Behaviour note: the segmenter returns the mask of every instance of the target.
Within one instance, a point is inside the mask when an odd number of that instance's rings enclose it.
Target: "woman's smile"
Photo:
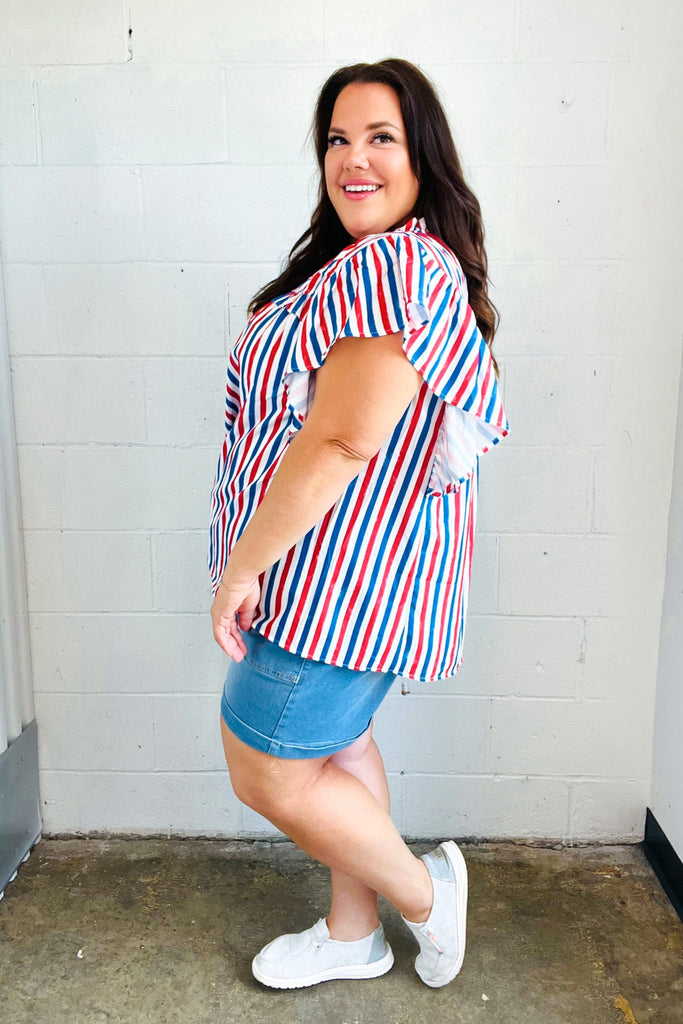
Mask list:
[[[376,194],[378,190],[383,186],[379,184],[358,179],[350,179],[344,183],[342,187],[345,194],[346,198],[352,201],[357,201],[365,199]]]

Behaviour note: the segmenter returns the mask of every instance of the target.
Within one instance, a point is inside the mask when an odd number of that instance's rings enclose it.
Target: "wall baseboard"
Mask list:
[[[643,843],[643,849],[665,892],[682,922],[683,920],[683,863],[648,806],[646,813],[645,833]]]

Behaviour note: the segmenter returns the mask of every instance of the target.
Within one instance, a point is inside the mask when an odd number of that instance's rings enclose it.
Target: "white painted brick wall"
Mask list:
[[[273,827],[235,800],[222,759],[217,709],[227,661],[211,637],[206,559],[210,490],[222,434],[226,353],[245,323],[245,306],[303,230],[316,191],[306,134],[316,91],[334,66],[398,53],[420,63],[443,94],[465,170],[483,208],[494,298],[503,318],[496,344],[512,435],[481,464],[482,491],[464,662],[459,675],[440,684],[396,684],[376,718],[398,827],[407,835],[638,841],[649,795],[652,727],[681,337],[680,288],[682,262],[678,174],[683,150],[672,96],[680,86],[681,11],[666,3],[517,0],[430,2],[420,18],[407,0],[305,0],[294,6],[259,0],[241,7],[214,0],[195,6],[171,0],[44,4],[4,0],[0,38],[0,235],[17,425],[45,831],[269,836]]]
[[[223,73],[220,66],[177,66],[171,76],[166,66],[122,64],[114,66],[54,66],[41,69],[38,78],[42,135],[42,154],[45,163],[68,165],[109,164],[183,164],[190,149],[197,164],[224,162],[227,155],[223,105],[216,102],[223,90]],[[172,127],[172,131],[159,131],[160,112]]]
[[[124,262],[144,256],[143,219],[141,209],[141,169],[137,167],[107,166],[85,166],[71,167],[40,164],[34,166],[3,166],[2,181],[3,204],[0,213],[0,230],[3,243],[3,258],[8,263]]]
[[[43,355],[109,355],[216,356],[225,354],[226,291],[225,274],[221,267],[195,264],[117,263],[43,265],[7,264],[6,287],[13,297],[12,325],[17,344],[14,355],[39,352]]]
[[[117,444],[144,443],[146,430],[145,423],[144,364],[141,360],[104,356],[85,357],[74,354],[70,356],[51,356],[31,355],[14,359],[12,367],[17,438],[19,444]]]

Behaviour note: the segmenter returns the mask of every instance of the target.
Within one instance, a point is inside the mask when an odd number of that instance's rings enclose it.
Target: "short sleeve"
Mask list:
[[[446,403],[432,480],[437,490],[458,484],[471,474],[478,457],[499,441],[508,431],[492,357],[467,300],[466,279],[453,253],[431,236],[402,231],[374,236],[340,262],[334,273],[315,275],[288,307],[299,322],[290,370],[295,376],[288,381],[300,415],[309,397],[307,372],[320,366],[337,337],[377,337],[402,331],[404,352],[432,392]]]

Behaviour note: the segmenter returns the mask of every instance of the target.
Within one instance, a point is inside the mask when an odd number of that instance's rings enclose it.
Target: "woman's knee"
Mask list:
[[[229,730],[221,717],[222,738],[233,789],[239,800],[266,817],[283,816],[319,775],[325,759],[294,761],[284,760],[254,749],[241,741]]]

